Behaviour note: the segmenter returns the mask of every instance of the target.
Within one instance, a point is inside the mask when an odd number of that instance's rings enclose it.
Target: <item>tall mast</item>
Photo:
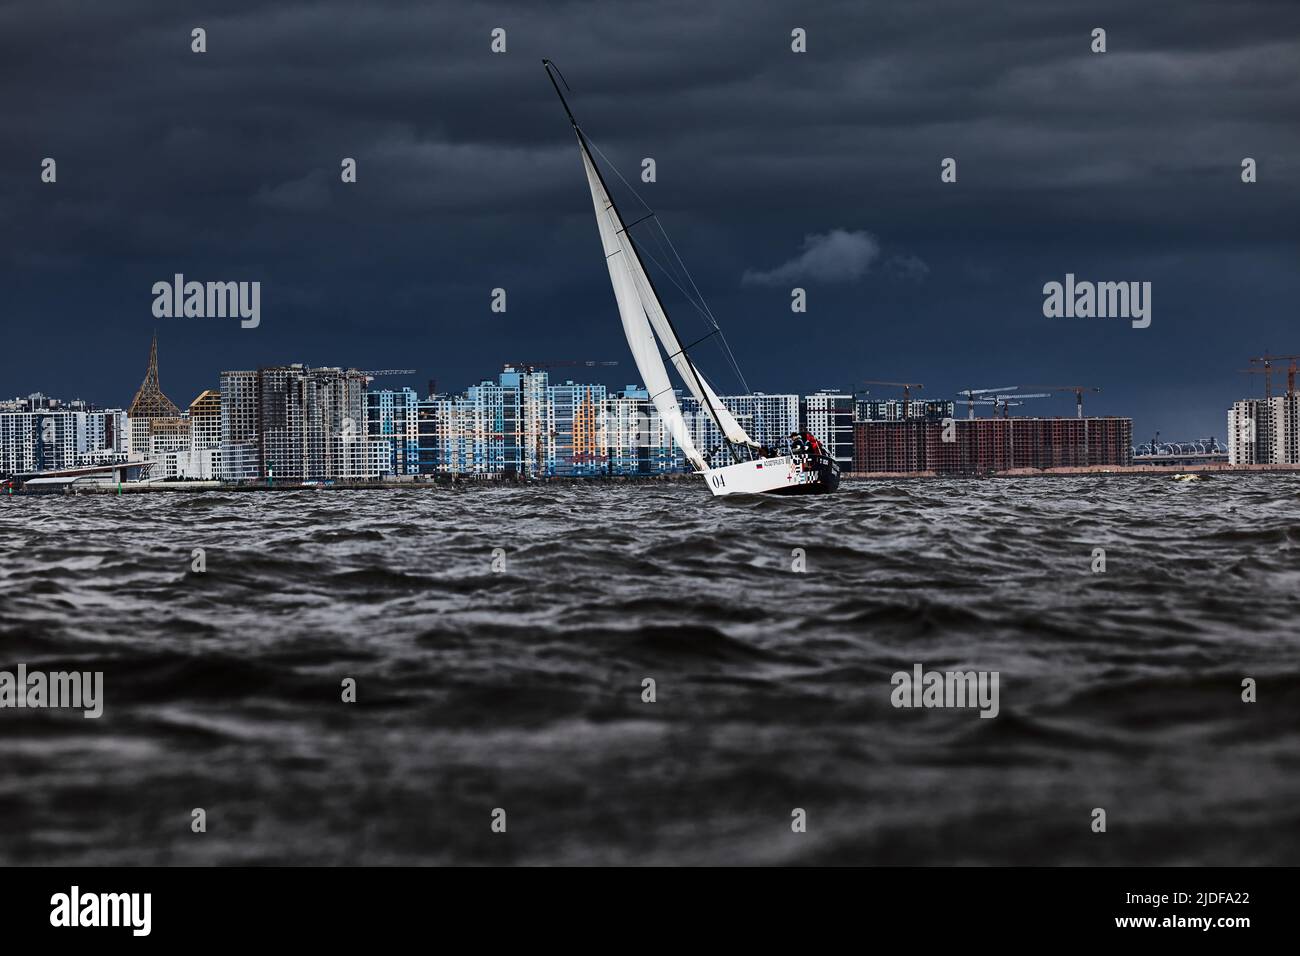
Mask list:
[[[550,60],[544,58],[542,62],[569,119],[582,149],[591,165],[619,221],[624,224],[622,231],[634,256],[654,295],[658,301],[666,322],[678,342],[680,351],[695,381],[700,395],[720,433],[733,461],[740,460],[735,448],[722,426],[702,379],[665,307],[654,281],[646,267],[635,241],[629,232],[628,228],[599,167],[594,160],[585,135],[578,124],[556,79],[559,71]]]

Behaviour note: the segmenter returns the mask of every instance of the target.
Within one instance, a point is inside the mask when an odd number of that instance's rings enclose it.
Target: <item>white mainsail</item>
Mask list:
[[[708,469],[691,439],[660,352],[630,264],[635,258],[625,244],[624,227],[597,174],[587,150],[582,146],[581,152],[591,192],[603,248],[624,331],[636,365],[653,402],[672,437],[687,459],[700,471]]]

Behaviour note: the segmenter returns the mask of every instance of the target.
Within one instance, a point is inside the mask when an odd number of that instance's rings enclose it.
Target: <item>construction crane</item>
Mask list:
[[[1297,370],[1297,359],[1300,359],[1300,355],[1272,355],[1266,352],[1263,356],[1249,358],[1250,363],[1262,363],[1262,368],[1250,372],[1261,373],[1265,375],[1265,396],[1266,400],[1271,398],[1271,380],[1274,369],[1273,363],[1278,360],[1286,360],[1290,363],[1287,369],[1287,395],[1295,393],[1295,381]]]
[[[1101,391],[1100,387],[1077,386],[1056,386],[1034,385],[1024,387],[1044,390],[1050,392],[1073,392],[1076,396],[1076,413],[1078,418],[1083,419],[1083,395],[1086,391],[1095,393]]]
[[[357,370],[362,374],[372,378],[384,376],[395,376],[416,374],[417,369],[380,369],[376,370]]]
[[[1265,401],[1271,400],[1271,378],[1273,370],[1270,364],[1261,368],[1255,367],[1237,370],[1242,374],[1265,375]]]
[[[961,390],[956,393],[959,395],[965,395],[967,398],[968,414],[968,419],[974,419],[974,403],[985,404],[988,402],[982,401],[977,401],[976,396],[982,396],[986,398],[994,393],[998,393],[1014,391],[1021,386],[1008,386],[1010,387],[992,388],[970,389]]]
[[[572,360],[554,360],[550,361],[524,362],[514,363],[514,367],[532,370],[544,368],[571,367],[610,367],[619,365],[618,361]]]
[[[903,403],[902,416],[905,421],[909,418],[910,394],[912,389],[920,390],[924,388],[924,385],[920,383],[908,383],[878,380],[863,380],[863,384],[874,385],[879,385],[900,388],[903,390]]]
[[[994,415],[996,418],[996,405],[1001,402],[1004,418],[1008,417],[1008,407],[1011,405],[1019,406],[1025,403],[1021,400],[1044,398],[1050,397],[1050,393],[1017,393],[1008,395],[997,395],[993,396],[995,408]]]
[[[981,399],[968,400],[968,407],[975,405],[993,405],[993,417],[997,418],[998,408],[1002,408],[1002,418],[1008,417],[1008,407],[1017,407],[1024,404],[1023,399],[1032,399],[1049,397],[1048,393],[1032,393],[1030,394],[1013,394],[1005,395],[1001,394],[991,395]]]
[[[1262,368],[1258,369],[1240,370],[1248,374],[1263,374],[1265,385],[1265,401],[1271,400],[1271,387],[1273,367],[1272,361],[1274,357],[1266,351],[1264,355],[1260,357],[1252,357],[1247,360],[1252,363],[1262,363]]]

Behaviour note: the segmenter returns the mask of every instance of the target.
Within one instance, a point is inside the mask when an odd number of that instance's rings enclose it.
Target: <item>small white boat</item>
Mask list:
[[[715,497],[736,494],[819,494],[832,492],[839,486],[840,474],[836,461],[818,448],[795,442],[789,452],[772,458],[745,431],[700,373],[664,308],[639,252],[594,160],[586,137],[579,126],[557,81],[558,72],[549,60],[542,60],[576,135],[591,194],[604,254],[625,335],[647,391],[672,438]],[[661,346],[700,408],[716,423],[724,438],[728,464],[715,466],[697,449],[688,429],[660,350]]]

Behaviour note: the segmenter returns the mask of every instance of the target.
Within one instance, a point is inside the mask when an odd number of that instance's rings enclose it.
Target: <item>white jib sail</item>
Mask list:
[[[623,227],[585,149],[581,150],[607,264],[624,331],[636,365],[652,400],[668,430],[688,461],[700,471],[708,470],[689,434],[634,278],[629,265],[633,256],[620,240]]]
[[[690,391],[707,414],[711,409],[719,427],[729,441],[758,448],[758,443],[754,442],[721,401],[708,383],[689,362],[639,261],[628,251],[629,267],[635,280],[648,317],[664,349]]]

